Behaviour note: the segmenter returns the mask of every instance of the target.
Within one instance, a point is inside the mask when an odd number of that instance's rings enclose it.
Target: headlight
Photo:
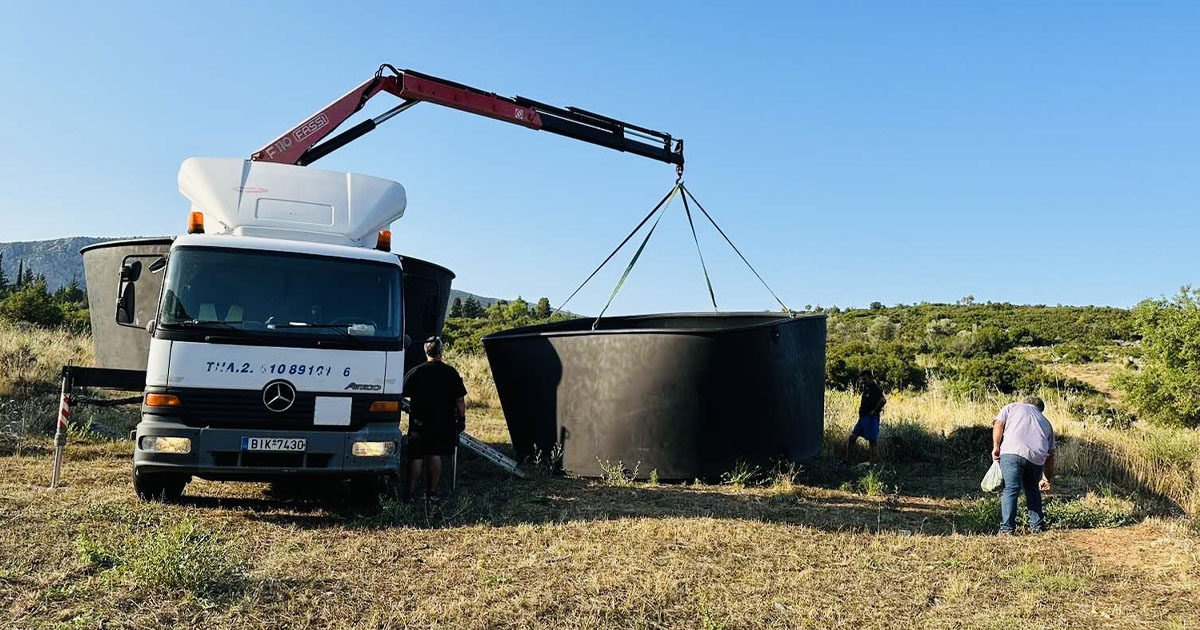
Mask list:
[[[190,453],[191,447],[191,442],[189,438],[179,437],[168,437],[142,436],[139,441],[139,449],[146,451],[168,453],[185,454]]]
[[[354,442],[352,445],[352,452],[354,456],[363,457],[381,457],[393,455],[395,452],[395,442],[389,441],[385,442]]]

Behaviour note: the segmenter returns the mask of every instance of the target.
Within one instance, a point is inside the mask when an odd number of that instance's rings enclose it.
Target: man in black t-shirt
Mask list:
[[[465,428],[465,399],[466,391],[462,378],[456,370],[442,361],[442,341],[437,337],[431,337],[423,344],[427,361],[411,370],[405,375],[402,395],[410,399],[408,446],[409,467],[408,496],[412,496],[421,473],[423,461],[428,461],[427,496],[432,496],[438,487],[442,466],[441,456],[451,453],[457,444],[458,436]]]
[[[866,439],[870,445],[870,455],[873,462],[876,457],[876,450],[880,429],[880,415],[886,403],[886,398],[881,388],[869,370],[864,370],[860,375],[859,382],[861,389],[861,398],[858,412],[859,418],[850,435],[847,445],[847,456],[848,458],[856,441],[860,437]]]

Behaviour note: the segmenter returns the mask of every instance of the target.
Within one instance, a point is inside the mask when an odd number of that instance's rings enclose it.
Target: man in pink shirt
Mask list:
[[[1050,490],[1050,479],[1054,474],[1054,455],[1056,444],[1052,426],[1043,414],[1044,402],[1036,396],[1030,396],[1022,402],[1006,405],[999,413],[993,423],[993,442],[992,459],[999,461],[1004,479],[1004,487],[1002,493],[1000,535],[1014,534],[1018,495],[1024,491],[1030,516],[1029,523],[1031,531],[1036,533],[1045,531],[1041,492]]]

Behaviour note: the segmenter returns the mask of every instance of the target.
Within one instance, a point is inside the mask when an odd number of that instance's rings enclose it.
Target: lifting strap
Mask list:
[[[595,330],[599,322],[613,301],[628,277],[633,267],[639,258],[660,221],[665,214],[666,207],[669,206],[670,201],[663,205],[663,211],[659,213],[657,218],[628,264],[618,282],[612,291],[605,305],[593,323],[591,329]],[[676,192],[681,189],[681,185],[677,184],[668,195],[668,199],[672,198]]]
[[[552,314],[559,314],[570,301],[651,219],[658,215],[629,262],[601,311],[590,328],[594,331],[628,278],[632,270],[676,194],[682,199],[685,211],[700,261],[714,311],[718,309],[712,284],[701,249],[690,209],[689,198],[701,212],[778,303],[785,313],[792,313],[712,217],[680,179],[669,191],[605,259],[589,275]]]
[[[688,198],[685,193],[681,198],[696,247],[702,269],[710,296],[714,311],[715,312],[719,310],[715,299],[715,295],[710,277],[707,271],[706,266],[697,236],[692,216],[688,202]]]
[[[780,305],[785,313],[791,313],[791,311],[767,284],[762,277],[742,254],[725,233],[707,212],[691,192],[681,182],[678,186],[684,193],[685,199],[690,197],[700,210],[742,260]]]
[[[574,296],[602,269],[657,212],[670,202],[674,195],[679,192],[680,185],[676,184],[654,207],[642,220],[622,241],[589,275],[554,312],[552,316],[561,312]]]

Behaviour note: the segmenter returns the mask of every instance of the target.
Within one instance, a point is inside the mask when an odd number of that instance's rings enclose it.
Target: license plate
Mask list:
[[[306,438],[285,438],[255,437],[243,436],[241,444],[241,451],[297,451],[302,452],[306,450]]]

